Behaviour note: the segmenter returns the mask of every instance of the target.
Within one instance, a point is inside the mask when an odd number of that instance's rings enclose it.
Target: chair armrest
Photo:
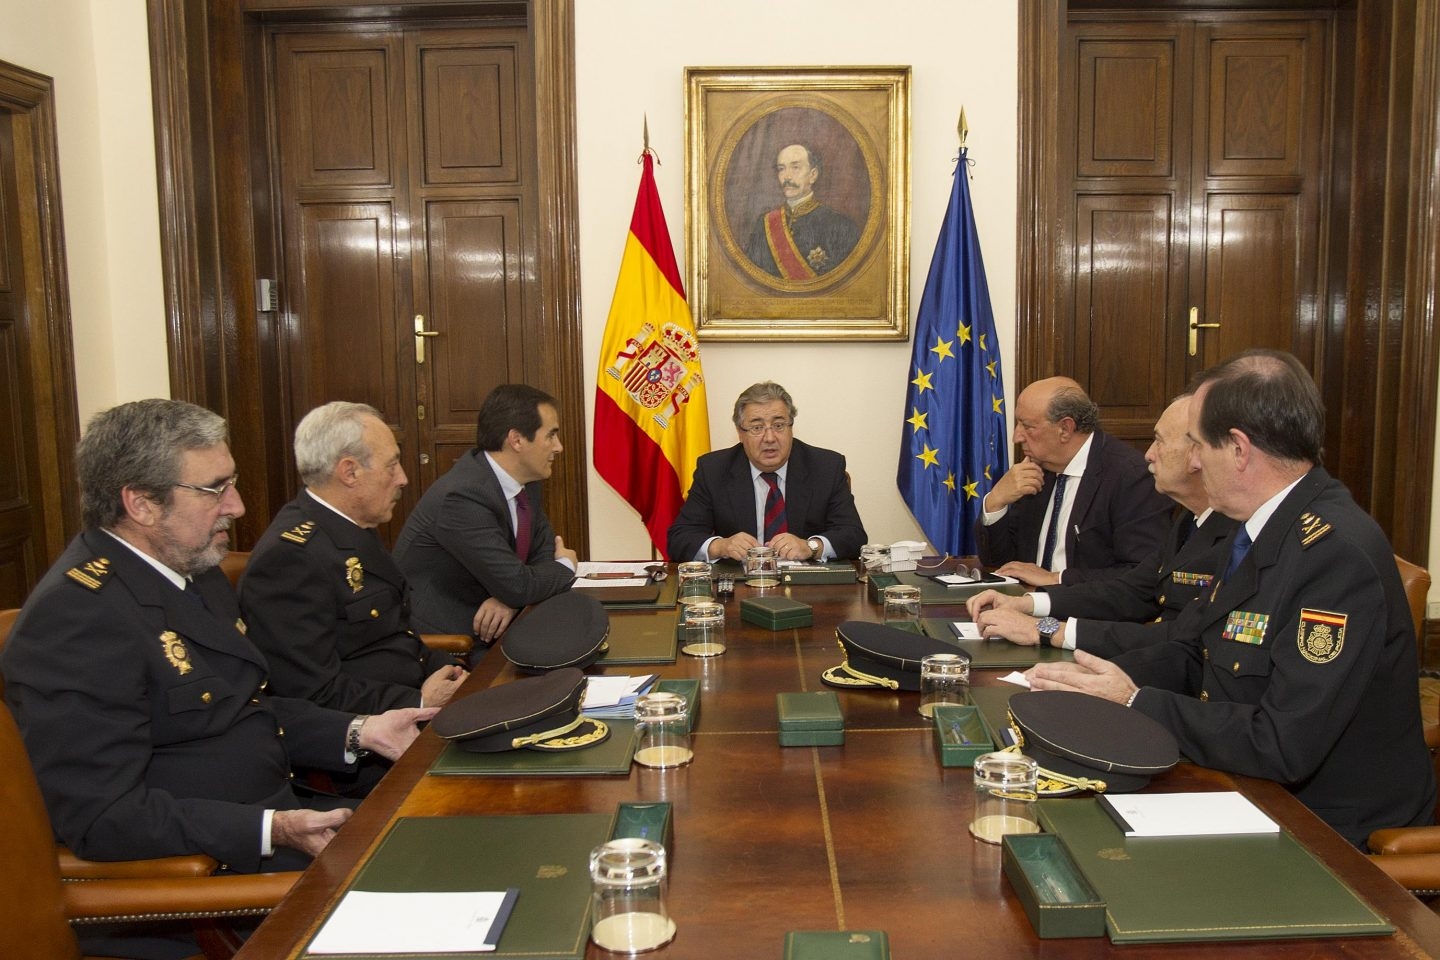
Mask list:
[[[301,875],[298,871],[266,874],[229,875],[191,879],[143,879],[101,880],[63,885],[65,916],[73,922],[82,923],[112,920],[171,919],[267,914],[284,896]]]
[[[1440,854],[1440,826],[1421,826],[1417,827],[1390,828],[1374,831],[1367,839],[1367,845],[1373,853],[1386,856],[1416,854]],[[1439,856],[1436,863],[1440,863]]]
[[[472,651],[474,642],[471,636],[456,634],[422,634],[421,639],[426,647],[437,650],[454,654],[467,655]]]
[[[1429,894],[1440,890],[1440,855],[1419,853],[1417,854],[1398,854],[1370,855],[1368,859],[1394,880],[1412,892]]]
[[[1427,746],[1432,752],[1440,749],[1440,723],[1423,723],[1422,728],[1424,739]]]
[[[57,856],[61,878],[66,881],[88,881],[104,879],[187,878],[205,877],[214,873],[219,862],[208,856],[200,854],[130,861],[93,861],[80,858],[65,846],[57,845]]]

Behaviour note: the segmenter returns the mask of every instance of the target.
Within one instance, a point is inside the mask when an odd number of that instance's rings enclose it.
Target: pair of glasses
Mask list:
[[[238,472],[217,486],[205,486],[176,481],[175,486],[210,495],[218,499],[222,498],[228,490],[236,486],[239,478]]]
[[[794,422],[790,420],[777,420],[767,423],[753,423],[742,426],[741,429],[751,436],[756,437],[762,436],[767,430],[772,431],[777,435],[782,435],[788,431]]]

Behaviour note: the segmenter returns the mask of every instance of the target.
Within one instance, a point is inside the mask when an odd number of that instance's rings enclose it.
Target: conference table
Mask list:
[[[1183,764],[1151,783],[1151,790],[1239,790],[1277,821],[1397,929],[1395,935],[1346,939],[1114,946],[1104,937],[1039,940],[1001,867],[1001,848],[974,840],[966,830],[974,809],[972,770],[941,766],[932,723],[917,714],[918,693],[840,689],[846,739],[842,746],[780,747],[777,734],[776,693],[823,689],[819,674],[842,660],[834,630],[843,620],[881,620],[881,612],[861,583],[784,586],[771,591],[813,605],[813,625],[773,632],[741,621],[740,602],[754,592],[741,583],[726,607],[728,651],[717,657],[643,666],[593,667],[591,671],[695,679],[700,689],[692,764],[663,770],[635,766],[624,776],[506,778],[426,775],[444,745],[430,730],[423,733],[237,955],[242,960],[298,957],[337,899],[396,818],[515,813],[612,813],[621,802],[668,801],[674,807],[668,907],[679,932],[655,957],[693,960],[780,957],[787,930],[882,929],[897,960],[967,956],[991,958],[1202,957],[1223,949],[1227,957],[1440,957],[1440,919],[1274,783]],[[497,649],[482,657],[460,695],[519,677]],[[925,616],[964,619],[964,604],[925,606]],[[974,671],[972,685],[997,685],[1000,671]],[[614,611],[611,618],[668,616],[651,611]],[[590,943],[587,958],[613,956]]]

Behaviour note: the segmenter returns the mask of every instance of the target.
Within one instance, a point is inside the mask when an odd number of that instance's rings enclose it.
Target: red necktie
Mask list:
[[[779,534],[786,533],[788,529],[786,520],[784,499],[778,487],[778,474],[771,472],[765,472],[760,475],[769,485],[769,491],[765,502],[764,517],[763,542],[768,544]]]
[[[516,515],[516,552],[522,562],[527,562],[531,543],[531,525],[530,506],[527,492],[523,488],[515,495]]]

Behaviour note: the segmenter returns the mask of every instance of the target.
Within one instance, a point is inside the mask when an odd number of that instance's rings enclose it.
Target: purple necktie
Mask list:
[[[771,472],[765,472],[760,475],[769,485],[769,491],[766,498],[764,512],[764,525],[762,542],[768,544],[779,534],[786,533],[788,529],[786,520],[784,499],[778,487],[778,474]]]
[[[522,562],[527,562],[531,544],[531,511],[527,492],[523,488],[515,495],[516,515],[516,552]]]

